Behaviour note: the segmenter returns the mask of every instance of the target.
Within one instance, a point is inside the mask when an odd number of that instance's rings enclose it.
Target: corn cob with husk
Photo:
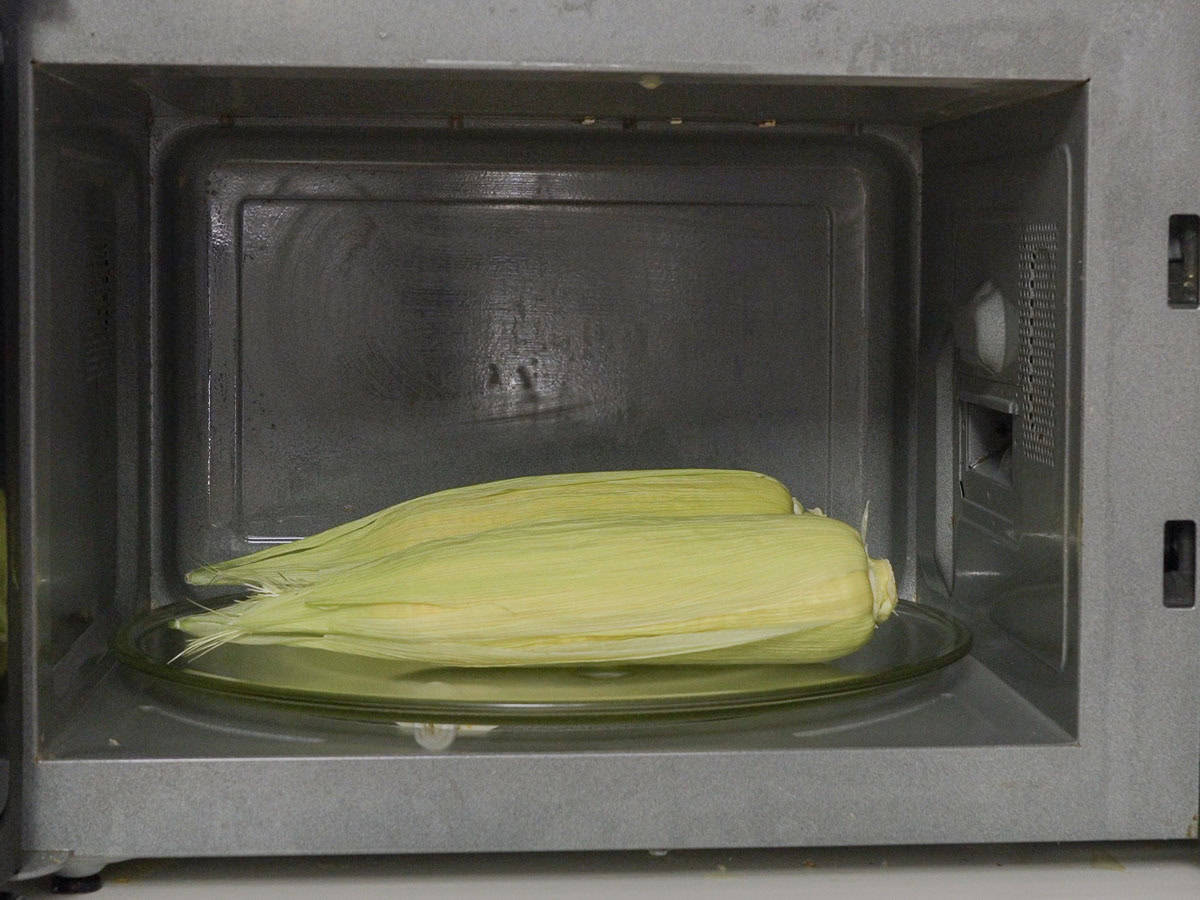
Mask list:
[[[456,488],[418,497],[300,540],[193,570],[186,579],[194,585],[245,585],[271,592],[303,587],[340,570],[403,550],[418,543],[533,522],[621,515],[691,516],[696,515],[790,513],[800,508],[785,486],[771,477],[750,471],[703,469],[672,469],[560,474],[522,477]]]
[[[791,515],[619,516],[521,524],[431,541],[330,574],[317,581],[179,620],[176,625],[193,636],[188,652],[199,653],[228,642],[282,644],[448,666],[550,665],[623,662],[770,663],[823,662],[857,650],[895,607],[896,587],[889,562],[869,559],[861,535],[850,526],[820,514]]]

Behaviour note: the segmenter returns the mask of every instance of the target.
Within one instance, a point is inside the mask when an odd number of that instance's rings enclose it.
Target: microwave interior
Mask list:
[[[1086,84],[1041,81],[635,76],[624,74],[48,65],[34,67],[31,359],[32,569],[34,724],[38,757],[53,761],[427,754],[393,724],[348,720],[173,688],[119,665],[109,648],[119,626],[144,610],[212,595],[184,583],[188,569],[316,532],[412,497],[468,483],[554,472],[683,467],[751,469],[778,477],[803,504],[856,524],[869,503],[868,549],[893,563],[901,597],[948,612],[972,632],[968,657],[904,688],[728,717],[500,727],[477,740],[458,740],[448,754],[1072,744],[1079,713],[1077,546]]]

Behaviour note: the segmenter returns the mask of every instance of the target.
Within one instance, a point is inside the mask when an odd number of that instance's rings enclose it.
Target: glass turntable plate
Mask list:
[[[843,658],[824,664],[730,665],[637,664],[498,668],[453,668],[375,659],[321,650],[264,645],[227,644],[194,659],[174,661],[188,637],[170,625],[175,618],[196,611],[187,603],[152,610],[130,621],[116,636],[114,648],[123,662],[150,675],[182,685],[227,695],[299,705],[312,712],[375,719],[462,722],[546,721],[631,718],[726,713],[789,704],[896,685],[940,669],[963,657],[970,650],[970,634],[960,623],[936,609],[902,600],[866,646]]]

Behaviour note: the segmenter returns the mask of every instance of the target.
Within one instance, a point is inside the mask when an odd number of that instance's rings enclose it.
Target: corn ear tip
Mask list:
[[[217,564],[205,563],[192,569],[185,574],[184,579],[186,584],[203,586],[219,583],[223,567]]]

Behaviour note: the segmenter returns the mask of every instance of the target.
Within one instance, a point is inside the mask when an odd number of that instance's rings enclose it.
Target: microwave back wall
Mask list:
[[[6,452],[11,556],[8,849],[18,865],[83,875],[128,857],[1195,838],[1200,790],[1200,615],[1195,608],[1195,523],[1200,513],[1200,313],[1197,309],[1197,216],[1200,212],[1200,19],[1192,3],[790,2],[196,3],[45,0],[14,11],[5,25],[9,170]],[[182,577],[192,566],[306,535],[424,492],[522,474],[678,466],[746,467],[779,477],[803,503],[855,523],[869,501],[871,554],[892,560],[903,597],[957,616],[975,639],[966,659],[904,689],[721,719],[507,727],[433,751],[399,729],[169,689],[116,663],[109,642],[132,615],[200,595]]]

